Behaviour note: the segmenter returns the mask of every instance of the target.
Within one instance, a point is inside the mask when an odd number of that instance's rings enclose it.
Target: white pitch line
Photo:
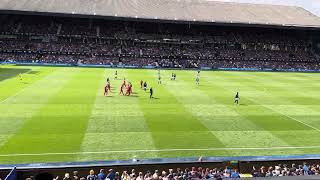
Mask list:
[[[129,153],[150,152],[163,152],[184,151],[207,151],[234,150],[270,150],[297,149],[320,149],[320,146],[285,146],[281,147],[237,147],[231,148],[233,147],[227,148],[210,148],[190,149],[150,149],[130,150],[118,150],[102,151],[82,152],[76,152],[56,153],[35,153],[15,154],[0,154],[0,157],[4,157],[25,156],[37,156],[58,155],[69,155],[90,154],[97,154],[118,153]]]
[[[288,118],[300,123],[313,129],[319,132],[320,132],[320,129],[317,128],[308,124],[297,119],[281,112],[273,108],[266,105],[260,103],[255,100],[254,100],[251,98],[246,98],[258,104],[259,105],[269,109],[282,115]],[[266,93],[270,94],[269,92]],[[229,91],[231,92],[230,89]]]
[[[275,112],[280,114],[281,115],[293,120],[300,123],[313,129],[319,132],[320,132],[320,129],[317,128],[306,123],[295,118],[281,112],[269,106],[262,104],[261,104],[254,100],[250,98],[246,98],[262,106]]]
[[[4,99],[0,101],[0,105],[1,104],[5,102],[11,98],[13,98],[17,96],[23,92],[26,88],[26,87],[22,89],[15,94]]]
[[[283,113],[279,111],[274,109],[274,108],[264,105],[263,106],[265,107],[280,114],[289,118],[295,121],[305,125],[319,132],[320,132],[320,129],[317,128],[306,123],[295,118]]]

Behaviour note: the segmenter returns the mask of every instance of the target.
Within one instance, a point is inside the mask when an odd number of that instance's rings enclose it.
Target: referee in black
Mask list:
[[[237,104],[238,106],[239,102],[239,98],[240,100],[239,93],[240,92],[237,92],[234,99],[234,104]]]
[[[153,90],[151,86],[150,91],[150,99],[153,98]]]

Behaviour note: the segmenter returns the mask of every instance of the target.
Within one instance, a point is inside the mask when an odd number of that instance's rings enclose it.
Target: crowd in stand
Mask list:
[[[312,34],[303,31],[277,30],[250,28],[225,27],[198,25],[191,26],[172,24],[162,24],[139,22],[111,21],[113,20],[97,21],[85,19],[71,19],[28,16],[19,18],[17,14],[14,18],[10,17],[0,28],[0,61],[13,62],[76,64],[108,65],[113,66],[122,65],[142,67],[147,66],[155,66],[171,68],[198,68],[202,67],[217,68],[248,68],[293,69],[320,70],[319,58],[312,47]]]
[[[112,169],[101,169],[97,174],[94,170],[90,170],[88,175],[82,176],[77,170],[72,173],[65,173],[64,177],[57,177],[52,179],[57,180],[189,180],[212,179],[219,180],[217,179],[238,178],[261,177],[272,177],[295,176],[307,176],[311,175],[320,176],[320,165],[318,164],[308,165],[306,162],[300,165],[292,164],[290,166],[285,164],[267,167],[263,166],[259,168],[252,167],[252,173],[245,173],[239,172],[239,169],[227,167],[223,168],[211,168],[193,167],[184,169],[176,168],[178,169],[159,170],[139,172],[134,169],[130,171],[124,171],[120,173]],[[37,178],[31,177],[25,180],[33,180]]]
[[[274,166],[267,167],[263,166],[259,169],[257,169],[253,167],[252,173],[252,177],[265,177],[284,176],[296,176],[315,175],[320,175],[320,166],[319,164],[307,165],[307,163],[304,163],[301,165],[292,164],[291,166],[285,165],[287,164],[282,165],[280,164],[276,166],[272,167]]]

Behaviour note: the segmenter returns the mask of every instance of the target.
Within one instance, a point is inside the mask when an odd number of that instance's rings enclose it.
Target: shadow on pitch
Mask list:
[[[30,69],[11,68],[0,68],[0,81],[4,81],[4,80],[17,77],[19,74],[23,74],[22,75],[27,73],[28,74],[36,74],[40,71],[33,71]]]
[[[135,97],[136,98],[140,96],[136,95],[133,94],[127,97]]]

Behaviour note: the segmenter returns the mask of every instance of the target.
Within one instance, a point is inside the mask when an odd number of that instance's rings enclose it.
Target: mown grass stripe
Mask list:
[[[211,134],[209,130],[187,109],[176,98],[170,91],[167,83],[165,79],[163,79],[163,84],[158,86],[156,81],[157,73],[155,70],[147,70],[145,73],[141,74],[136,70],[130,70],[130,78],[134,82],[138,82],[141,80],[147,80],[148,86],[153,88],[155,93],[154,95],[155,99],[149,99],[149,91],[145,92],[139,89],[140,101],[140,106],[143,112],[149,128],[152,132],[154,143],[157,149],[162,149],[204,147],[204,148],[211,147],[223,147],[223,144]],[[160,152],[161,157],[179,157],[190,156],[190,152],[186,153],[176,152]],[[193,156],[201,156],[204,152],[199,153],[194,153]],[[215,154],[217,155],[222,154],[220,152]],[[197,143],[192,143],[196,140],[197,138]]]
[[[18,94],[23,92],[23,90],[32,85],[39,80],[47,76],[57,70],[56,68],[46,68],[32,67],[18,68],[14,66],[7,66],[4,68],[0,68],[0,104],[5,102],[12,97],[16,96]],[[20,74],[21,74],[22,80],[20,80],[19,75]]]
[[[272,146],[288,146],[288,144],[264,129],[256,125],[249,120],[244,117],[237,111],[237,107],[233,105],[229,105],[221,104],[218,97],[220,97],[220,92],[224,92],[225,90],[223,87],[207,88],[208,83],[209,84],[213,82],[207,82],[205,78],[201,80],[200,86],[198,88],[195,84],[195,81],[188,81],[188,78],[195,74],[195,72],[186,72],[179,75],[179,83],[178,87],[180,87],[183,89],[188,89],[187,92],[191,93],[196,101],[196,102],[190,104],[191,108],[193,108],[194,104],[202,104],[204,106],[196,107],[195,111],[199,116],[199,117],[207,127],[211,129],[212,133],[227,147],[243,146],[246,147],[250,146],[249,138],[251,141],[254,136],[255,140],[253,145],[258,147],[267,145]],[[202,76],[212,76],[213,72],[203,73],[202,71]],[[235,155],[239,155],[239,151],[235,151]],[[239,130],[237,134],[232,133],[237,130]],[[232,98],[229,103],[232,104]],[[247,136],[249,132],[250,136]],[[243,137],[249,137],[247,138],[241,138]],[[196,88],[189,88],[194,87]]]
[[[0,145],[0,151],[4,145],[21,127],[24,123],[36,113],[42,107],[46,104],[49,98],[59,90],[59,85],[64,83],[63,81],[59,82],[53,80],[58,76],[64,75],[66,80],[69,77],[65,75],[66,71],[63,69],[59,70],[46,72],[42,73],[48,76],[37,76],[38,79],[27,87],[23,89],[19,93],[14,96],[7,98],[6,103],[0,104],[0,122],[1,130],[0,135],[4,138],[1,138]],[[49,69],[41,69],[41,71],[46,71]],[[44,87],[48,88],[50,89],[40,89]],[[42,98],[32,98],[37,96]],[[50,85],[46,83],[51,82]]]
[[[240,80],[245,81],[241,84],[247,85],[245,89],[241,89],[240,92],[242,94],[242,98],[241,102],[245,104],[245,106],[240,106],[238,109],[242,114],[250,120],[263,128],[265,128],[275,136],[281,139],[287,143],[287,144],[291,145],[295,144],[294,139],[290,139],[286,138],[286,134],[280,133],[276,133],[280,131],[285,131],[289,132],[293,130],[311,130],[311,128],[303,124],[296,122],[280,113],[264,106],[264,104],[268,104],[269,99],[273,100],[271,96],[264,101],[260,99],[257,102],[257,98],[251,97],[251,94],[244,94],[248,91],[258,93],[267,93],[261,90],[261,86],[256,87],[254,86],[250,86],[250,82],[254,81],[250,75],[245,77],[240,76],[236,73],[229,73],[231,74],[220,76],[214,76],[216,81],[227,81],[231,79],[236,83],[229,85],[233,88],[226,89],[227,91],[238,86],[236,85],[242,81]],[[260,108],[255,107],[251,109],[251,104],[260,105]],[[264,87],[268,88],[268,84],[264,82]],[[292,152],[290,149],[290,153],[294,153],[301,154],[301,152]],[[281,102],[281,99],[278,98],[278,102]],[[243,109],[247,109],[247,111],[243,111]],[[233,91],[237,91],[236,89]]]
[[[153,140],[143,117],[143,113],[137,104],[138,99],[134,97],[119,97],[119,89],[124,77],[128,78],[126,70],[118,70],[119,76],[117,80],[114,79],[114,70],[109,69],[99,78],[100,82],[100,86],[97,92],[94,108],[93,108],[86,133],[82,145],[81,151],[85,152],[88,151],[101,151],[121,149],[123,150],[137,148],[154,149]],[[138,154],[116,155],[110,153],[87,155],[89,154],[79,154],[78,159],[81,160],[94,160],[117,159],[121,158],[124,159],[129,159],[135,156],[139,158],[148,157],[158,157],[156,152],[139,152]],[[107,77],[110,78],[112,88],[112,92],[106,97],[103,96],[103,92]],[[102,141],[101,142],[101,137],[106,140]]]
[[[308,108],[304,105],[302,105],[301,106],[299,102],[292,101],[292,97],[298,95],[301,97],[303,97],[304,101],[308,100],[309,95],[308,94],[307,96],[305,91],[304,86],[297,86],[291,87],[291,84],[289,87],[279,86],[275,89],[278,91],[284,92],[285,96],[278,96],[276,95],[274,98],[274,94],[278,94],[279,93],[270,93],[270,91],[263,91],[263,94],[269,98],[270,99],[274,99],[274,101],[287,102],[283,104],[285,104],[300,105],[298,110],[298,111],[302,111],[305,115],[301,119],[301,116],[295,116],[297,117],[290,115],[295,113],[292,108],[289,115],[287,110],[279,109],[275,108],[278,106],[268,105],[263,104],[261,105],[284,116],[287,117],[292,120],[302,124],[311,128],[317,131],[320,129],[315,126],[319,123],[312,123],[315,125],[310,125],[308,122],[310,119],[307,121],[305,117],[309,116],[310,114],[314,114],[315,110],[312,110],[313,106],[308,106]],[[278,80],[280,79],[269,75],[266,76],[269,78],[267,78],[270,84],[277,84]],[[265,73],[261,73],[264,77],[263,79],[261,76],[256,75],[255,78],[249,79],[254,82],[259,83],[261,82],[261,80],[265,79]],[[251,98],[250,100],[255,102],[259,104],[256,99]],[[292,78],[290,75],[288,78],[282,78],[285,80]],[[260,93],[260,90],[255,89],[256,93]],[[317,95],[316,94],[312,99],[317,99]],[[319,122],[319,117],[315,119]],[[315,100],[315,103],[319,101]]]
[[[62,86],[56,94],[50,98],[47,104],[35,113],[31,118],[26,121],[16,134],[12,136],[6,144],[0,150],[1,154],[10,152],[13,153],[29,153],[79,151],[80,147],[87,125],[88,117],[91,111],[92,106],[94,102],[96,91],[98,87],[97,81],[93,81],[93,79],[97,78],[101,72],[97,71],[94,69],[79,69],[75,68],[68,70],[77,74],[66,82],[59,85]],[[45,157],[33,159],[25,158],[20,158],[19,162],[32,161],[44,162],[49,161],[57,161],[57,159],[52,157]],[[75,156],[69,156],[67,157],[61,157],[61,160],[74,160]],[[17,159],[2,159],[2,162],[8,162],[17,161]],[[62,81],[67,77],[61,76],[59,80],[57,75],[55,81]],[[71,76],[73,73],[69,73]]]

